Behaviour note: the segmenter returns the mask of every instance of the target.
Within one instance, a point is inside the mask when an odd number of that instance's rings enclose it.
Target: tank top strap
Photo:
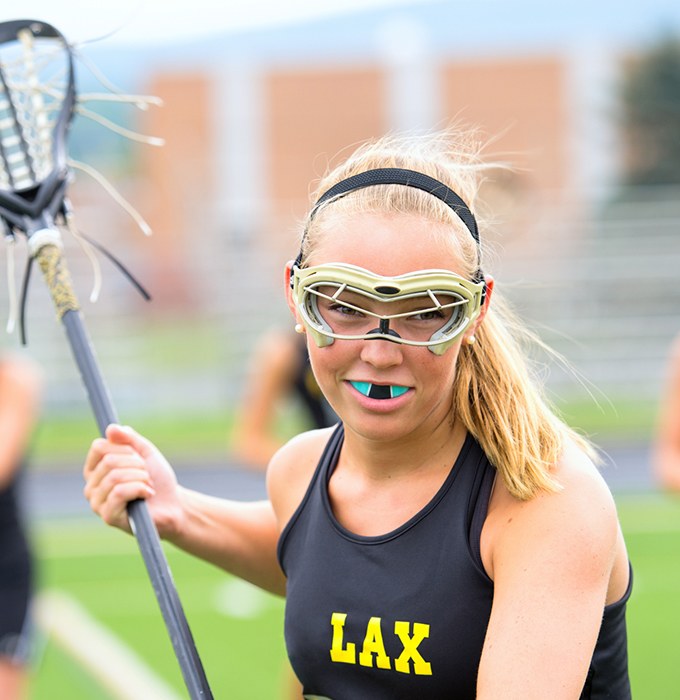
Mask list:
[[[469,545],[473,556],[478,565],[484,569],[481,554],[481,533],[488,511],[489,502],[497,474],[497,470],[492,465],[477,442],[475,441],[478,458],[478,465],[474,475],[473,485],[470,493],[468,509],[469,535]]]
[[[344,427],[342,423],[339,423],[332,432],[331,436],[325,446],[321,456],[302,500],[281,533],[277,546],[277,558],[280,565],[285,574],[285,570],[282,560],[282,553],[284,545],[292,528],[300,516],[316,487],[320,479],[327,479],[329,470],[337,461],[340,448],[344,440]]]

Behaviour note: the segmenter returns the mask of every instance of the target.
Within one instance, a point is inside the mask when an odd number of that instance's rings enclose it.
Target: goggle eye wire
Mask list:
[[[429,296],[438,309],[442,307],[439,301],[436,296],[432,291],[432,290],[428,288],[427,291],[428,296]]]
[[[345,300],[339,300],[337,297],[348,287],[347,283],[343,283],[333,295],[329,295],[322,292],[317,289],[317,285],[323,285],[336,284],[338,283],[321,282],[308,286],[306,289],[306,293],[331,301],[336,302],[347,308],[358,312],[365,315],[371,316],[377,319],[390,318],[392,316],[384,316],[355,305]]]
[[[447,309],[469,304],[473,300],[464,297],[457,292],[449,291],[440,291],[441,294],[448,294],[451,296],[457,295],[459,300],[446,303],[441,303],[434,292],[428,288],[427,293],[431,298],[437,309]]]
[[[338,289],[333,295],[325,294],[316,287],[323,285],[336,284],[327,281],[314,283],[306,288],[307,294],[309,294],[342,304],[346,308],[356,311],[364,315],[373,317],[381,322],[404,318],[418,314],[428,313],[434,311],[440,311],[451,308],[456,308],[468,304],[470,300],[465,298],[460,298],[459,300],[443,304],[439,301],[434,293],[431,289],[427,289],[425,293],[430,297],[434,305],[433,307],[394,314],[379,314],[363,308],[344,300],[338,300],[338,296],[347,289],[348,283],[339,284]],[[349,290],[377,301],[385,301],[371,294],[357,290]],[[403,298],[412,298],[419,295],[412,292]]]
[[[347,283],[343,283],[343,284],[338,286],[338,290],[332,295],[332,300],[337,301],[338,296],[342,293],[344,292],[347,287]]]

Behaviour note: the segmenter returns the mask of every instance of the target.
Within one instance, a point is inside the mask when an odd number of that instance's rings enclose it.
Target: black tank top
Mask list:
[[[328,496],[328,482],[337,462],[344,436],[342,424],[334,432],[320,460],[305,497],[281,535],[278,547],[279,560],[288,580],[284,635],[291,663],[304,688],[305,697],[338,700],[475,700],[478,667],[493,599],[493,583],[483,569],[479,545],[495,471],[475,440],[469,434],[451,471],[436,495],[421,511],[397,529],[382,536],[358,536],[345,529],[333,516]],[[625,604],[629,591],[621,602],[605,609],[603,627],[581,700],[607,698],[622,700],[629,698],[625,630]]]
[[[22,588],[31,575],[31,563],[28,540],[25,530],[21,508],[19,492],[22,468],[19,468],[10,482],[4,488],[0,488],[0,589],[17,586]]]

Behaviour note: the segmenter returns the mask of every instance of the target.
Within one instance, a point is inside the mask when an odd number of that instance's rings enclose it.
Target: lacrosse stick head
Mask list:
[[[75,106],[74,68],[71,47],[61,33],[52,26],[42,21],[26,19],[0,23],[0,217],[4,220],[8,232],[19,230],[28,235],[42,224],[36,223],[46,215],[53,219],[63,212],[65,192],[68,176],[66,141]]]

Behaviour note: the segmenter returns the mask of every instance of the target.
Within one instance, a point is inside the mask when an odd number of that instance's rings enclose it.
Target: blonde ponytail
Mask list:
[[[483,322],[476,332],[477,342],[470,346],[464,346],[459,357],[454,390],[454,409],[458,418],[478,441],[487,456],[497,469],[509,492],[519,500],[528,500],[542,491],[554,492],[561,489],[552,472],[568,440],[574,440],[590,457],[595,458],[594,450],[586,440],[561,421],[548,404],[538,379],[531,373],[524,346],[526,342],[540,342],[522,327],[501,298],[494,292],[492,303]]]

